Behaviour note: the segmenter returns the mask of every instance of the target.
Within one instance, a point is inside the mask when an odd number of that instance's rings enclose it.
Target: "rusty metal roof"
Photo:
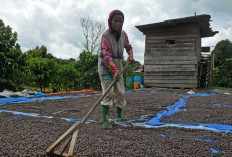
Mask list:
[[[155,23],[143,25],[135,26],[136,27],[142,32],[145,34],[146,34],[150,31],[148,30],[154,29],[159,27],[163,27],[179,25],[189,23],[198,23],[199,25],[201,36],[202,37],[211,37],[218,33],[218,31],[213,31],[211,27],[209,22],[213,20],[210,20],[211,16],[206,14],[202,14],[204,15],[199,15],[187,17],[182,18],[174,19],[165,20],[164,22]]]

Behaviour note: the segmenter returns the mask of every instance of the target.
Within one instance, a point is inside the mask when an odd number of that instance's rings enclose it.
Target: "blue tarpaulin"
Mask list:
[[[42,100],[57,99],[69,98],[76,97],[82,97],[85,95],[70,95],[66,96],[56,96],[40,97],[35,96],[31,97],[21,97],[13,98],[15,97],[5,98],[1,98],[0,101],[0,105],[2,105],[12,103],[20,103],[34,101]]]
[[[51,119],[55,117],[51,116],[44,116],[34,113],[29,113],[14,111],[4,110],[0,110],[0,114],[3,112],[12,113],[13,115],[20,116],[26,116],[31,117],[44,118]],[[74,122],[81,121],[81,119],[66,118],[60,118],[69,122]],[[95,121],[90,120],[86,120],[85,123],[90,124],[88,123],[92,123]]]

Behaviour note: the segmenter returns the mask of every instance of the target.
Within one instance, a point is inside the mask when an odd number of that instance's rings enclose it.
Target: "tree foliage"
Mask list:
[[[12,28],[9,26],[5,26],[2,20],[0,18],[0,91],[5,90],[3,89],[8,89],[16,91],[22,88],[21,85],[23,81],[24,72],[22,67],[26,64],[25,63],[26,56],[22,54],[22,52],[20,48],[20,46],[17,42],[17,34],[16,32],[12,32]]]
[[[232,44],[230,40],[226,39],[227,40],[223,40],[217,43],[215,48],[213,52],[215,53],[215,69],[214,67],[213,75],[212,86],[225,87],[232,87],[232,49]]]
[[[27,58],[32,58],[36,57],[47,58],[52,59],[56,58],[50,53],[47,53],[47,49],[46,46],[42,45],[41,47],[37,46],[36,47],[35,49],[31,49],[26,51],[25,53],[27,56]]]
[[[220,66],[223,64],[226,59],[231,58],[232,58],[232,44],[230,40],[226,39],[227,40],[223,40],[217,43],[215,48],[213,52],[214,52],[215,57],[214,64],[215,62],[215,67]]]
[[[27,82],[35,83],[30,85],[35,85],[35,86],[40,88],[41,90],[41,91],[47,87],[49,87],[49,83],[51,83],[51,81],[54,76],[56,70],[57,62],[53,59],[49,59],[45,58],[35,57],[36,58],[31,58],[28,60],[27,61],[27,75],[29,79],[29,81]]]
[[[76,63],[75,66],[78,72],[78,78],[77,83],[76,81],[77,86],[84,88],[89,88],[100,89],[100,82],[98,72],[98,65],[97,67],[98,61],[98,56],[94,54],[90,54],[89,52],[85,51],[84,51],[80,54],[79,59]]]
[[[59,64],[57,68],[56,67],[55,77],[53,77],[52,81],[52,85],[53,91],[60,91],[64,90],[67,91],[75,89],[75,83],[74,85],[76,78],[77,80],[77,72],[75,68],[72,64]]]
[[[135,69],[141,65],[142,64],[138,61],[134,60],[131,64],[129,64],[127,68],[135,70]],[[127,62],[128,61],[124,60],[122,61],[123,65],[124,66],[125,66]]]
[[[214,69],[213,82],[213,86],[222,87],[227,87],[231,88],[232,86],[232,68],[231,70],[232,64],[232,58],[228,58],[230,59],[227,59],[223,62],[221,66],[219,66]]]

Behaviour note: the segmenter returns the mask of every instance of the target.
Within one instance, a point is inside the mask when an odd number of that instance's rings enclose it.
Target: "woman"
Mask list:
[[[123,51],[125,47],[128,57],[127,61],[130,63],[133,61],[133,51],[128,39],[126,32],[122,30],[123,25],[124,21],[124,15],[121,11],[117,10],[113,10],[109,15],[108,24],[108,29],[103,33],[101,41],[101,47],[98,62],[98,67],[99,75],[103,92],[104,93],[107,89],[113,80],[117,79],[118,81],[111,89],[109,92],[101,102],[102,108],[102,115],[103,121],[102,125],[104,129],[112,129],[112,125],[109,122],[109,107],[115,104],[117,113],[117,118],[121,120],[126,120],[126,117],[122,115],[122,110],[126,104],[125,95],[124,97],[125,90],[123,78],[120,73],[123,68],[122,62],[123,56]]]

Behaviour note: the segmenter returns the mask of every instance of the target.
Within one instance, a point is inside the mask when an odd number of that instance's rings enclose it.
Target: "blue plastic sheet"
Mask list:
[[[219,104],[213,104],[216,106],[222,107],[220,106],[227,107],[232,107],[232,105]]]
[[[116,125],[117,124],[125,127],[134,126],[138,126],[143,127],[147,122],[147,121],[153,117],[155,116],[152,114],[148,114],[150,115],[145,115],[138,118],[139,119],[125,121],[121,121],[117,119],[114,121]]]
[[[13,97],[7,98],[1,98],[0,101],[0,105],[2,105],[12,103],[19,103],[28,102],[42,100],[57,99],[70,98],[74,97],[72,98],[77,97],[82,97],[85,95],[69,95],[67,96],[57,96],[43,97],[39,97],[35,96],[31,97],[23,97],[11,98]]]
[[[27,113],[15,111],[1,110],[0,109],[0,113],[4,112],[11,113],[14,115],[19,116],[23,116],[36,117],[40,117],[50,119],[54,118],[51,116],[42,116],[38,114],[34,113]]]
[[[153,128],[170,127],[178,127],[192,129],[201,129],[217,132],[219,132],[232,133],[232,126],[227,125],[215,124],[178,124],[162,123],[158,123],[160,124],[152,125],[145,125],[145,127],[149,128]]]
[[[214,149],[215,148],[210,148],[212,153],[218,153],[218,150]]]
[[[214,96],[219,94],[208,94],[202,93],[204,94],[191,94],[186,96],[182,99],[175,103],[171,106],[167,108],[168,109],[163,112],[158,114],[146,123],[145,127],[150,128],[169,127],[169,126],[174,127],[178,127],[194,129],[201,129],[208,130],[216,132],[225,132],[227,133],[232,132],[232,126],[227,125],[215,124],[178,124],[162,123],[160,122],[163,117],[169,116],[175,113],[175,112],[179,112],[184,110],[183,107],[185,107],[185,104],[189,97],[194,96]]]
[[[179,101],[175,103],[171,106],[166,109],[168,110],[165,110],[165,111],[161,113],[157,113],[157,115],[153,118],[147,122],[148,125],[159,124],[161,119],[167,116],[169,116],[175,113],[176,112],[182,111],[185,109],[179,109],[185,106],[187,100],[185,99],[180,99]]]
[[[209,140],[203,139],[193,139],[196,141],[201,141],[205,142],[216,143],[216,141]]]
[[[76,122],[81,121],[81,119],[77,119],[69,118],[60,118],[63,119],[69,122]],[[95,121],[90,120],[86,120],[85,123],[90,124],[88,123],[93,123]]]
[[[54,117],[50,116],[42,116],[38,114],[34,113],[28,113],[15,111],[1,110],[0,109],[0,114],[3,112],[12,113],[13,115],[20,116],[26,116],[31,117],[44,118],[51,119]],[[81,119],[66,118],[60,118],[69,122],[74,122],[81,121]],[[86,120],[85,123],[87,124],[95,122],[91,120]]]
[[[46,95],[46,94],[39,92],[38,93],[37,91],[36,96],[26,97],[14,97],[4,98],[0,98],[0,105],[2,105],[12,103],[19,103],[28,102],[42,100],[57,99],[69,98],[76,97],[83,97],[88,95],[76,95],[60,96],[54,96],[40,97],[37,96],[41,96]],[[126,90],[128,91],[124,91],[127,93],[133,92],[130,90]]]
[[[45,94],[40,91],[40,92],[35,93],[36,96],[43,96],[47,94]]]

